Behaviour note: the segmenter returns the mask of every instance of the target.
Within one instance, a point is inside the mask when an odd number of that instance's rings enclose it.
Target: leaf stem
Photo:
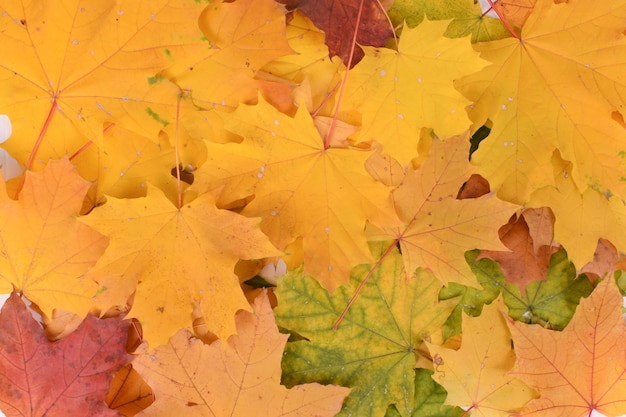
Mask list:
[[[56,97],[54,97],[48,114],[43,126],[38,137],[36,142],[33,147],[30,155],[25,165],[24,170],[26,171],[30,169],[33,163],[39,148],[48,129],[52,119],[58,107]],[[26,176],[24,172],[16,191],[15,197],[18,198],[20,193],[23,188],[25,181]]]
[[[352,46],[350,52],[346,69],[340,90],[332,121],[329,128],[328,132],[324,141],[324,149],[328,149],[330,146],[332,136],[336,123],[343,95],[349,74],[349,70],[353,61],[354,53],[356,46],[356,41],[361,19],[364,4],[364,0],[360,0],[358,12],[356,20],[355,28],[352,41]]]
[[[504,15],[499,9],[495,7],[494,2],[491,0],[487,0],[492,10],[497,14],[499,18],[505,26],[508,31],[512,34],[512,36],[519,40],[520,40],[520,37],[512,27]]]
[[[180,174],[181,169],[179,153],[179,128],[180,108],[180,104],[182,97],[182,90],[178,95],[177,100],[175,132],[175,165],[176,169],[177,191],[177,208],[180,210],[182,206],[182,195],[181,172]]]
[[[399,239],[395,239],[391,244],[380,257],[375,264],[374,264],[358,287],[339,317],[333,326],[333,330],[337,331],[341,322],[347,314],[352,305],[356,300],[360,294],[366,284],[375,271],[379,268],[383,261],[397,244]]]

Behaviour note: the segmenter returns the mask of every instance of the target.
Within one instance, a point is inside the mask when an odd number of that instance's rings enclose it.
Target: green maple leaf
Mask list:
[[[287,344],[283,360],[283,383],[289,386],[309,381],[347,386],[352,389],[339,416],[381,416],[392,403],[403,416],[410,416],[416,407],[414,372],[416,361],[416,349],[422,339],[440,327],[451,312],[457,300],[437,301],[442,284],[429,272],[419,269],[415,278],[407,280],[403,272],[401,255],[394,248],[384,258],[369,280],[337,330],[333,330],[333,325],[347,304],[357,286],[371,269],[371,265],[359,265],[352,270],[350,285],[341,285],[331,296],[312,277],[303,277],[300,269],[288,274],[279,281],[276,294],[279,301],[275,314],[278,325],[296,333],[307,339]],[[388,243],[379,242],[371,245],[373,257],[380,258],[388,247]]]
[[[461,417],[465,411],[460,408],[447,405],[443,405],[447,396],[447,393],[444,388],[432,379],[433,371],[425,369],[416,369],[415,382],[415,408],[411,417]],[[390,407],[384,417],[399,417],[400,415],[395,407]]]
[[[522,296],[519,287],[509,284],[503,292],[505,302],[509,308],[509,315],[516,320],[529,323],[549,324],[550,328],[563,329],[567,325],[572,317],[581,298],[591,295],[593,287],[586,275],[576,276],[576,270],[573,264],[568,261],[566,250],[561,250],[552,255],[548,272],[545,280],[532,282],[526,288],[526,293]]]

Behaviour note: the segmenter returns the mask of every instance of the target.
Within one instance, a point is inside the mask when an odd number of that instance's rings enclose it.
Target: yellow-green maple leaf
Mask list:
[[[397,249],[388,242],[371,243],[372,255],[379,259],[383,258],[337,329],[333,331],[333,325],[351,298],[355,290],[374,265],[361,265],[353,269],[350,283],[341,286],[331,295],[311,277],[302,276],[302,270],[298,269],[279,279],[276,295],[279,301],[275,313],[277,324],[307,338],[287,345],[283,362],[283,380],[288,386],[310,381],[337,384],[353,388],[339,416],[375,417],[383,415],[389,405],[394,404],[402,416],[410,417],[415,406],[415,369],[418,344],[443,324],[458,300],[437,301],[441,285],[430,271],[419,269],[413,279],[405,279],[401,257]]]
[[[500,20],[485,15],[477,1],[459,0],[395,0],[388,12],[395,26],[401,24],[405,21],[411,28],[422,22],[425,17],[432,20],[444,20],[453,19],[448,25],[444,35],[451,38],[464,37],[472,33],[472,42],[480,42],[498,39],[511,36]]]
[[[426,21],[414,29],[404,28],[397,51],[381,48],[365,47],[365,58],[349,72],[345,100],[341,105],[343,110],[356,109],[362,114],[362,128],[357,139],[362,142],[377,141],[383,145],[383,151],[405,165],[417,154],[418,129],[428,126],[443,138],[466,131],[470,124],[464,108],[471,103],[453,88],[453,80],[469,74],[483,67],[485,63],[473,50],[468,39],[449,39],[441,36],[448,22]]]
[[[261,227],[280,250],[299,237],[303,238],[305,272],[317,278],[326,288],[331,289],[348,279],[350,269],[356,264],[372,261],[365,238],[364,229],[367,220],[380,224],[397,224],[389,193],[390,189],[377,182],[366,172],[364,165],[371,152],[354,149],[324,148],[324,143],[305,108],[300,108],[293,118],[284,115],[260,98],[257,106],[239,106],[235,112],[223,114],[225,128],[246,138],[240,145],[229,145],[232,151],[259,162],[242,168],[234,160],[231,167],[238,174],[224,179],[228,187],[235,187],[239,198],[253,194],[255,198],[241,211],[244,215],[262,217]],[[231,165],[218,160],[228,171]]]
[[[141,320],[145,338],[153,346],[164,344],[178,329],[191,326],[191,316],[195,303],[199,304],[209,330],[223,338],[235,333],[234,315],[238,309],[249,309],[233,270],[238,260],[273,256],[279,254],[258,228],[258,219],[251,219],[215,207],[216,192],[206,193],[179,209],[166,198],[161,191],[148,184],[147,197],[132,199],[117,199],[109,196],[108,202],[80,219],[110,237],[110,246],[89,276],[101,284],[101,297],[108,299],[107,291],[114,291],[118,304],[124,305],[131,292],[136,290],[130,315]]]
[[[404,223],[403,227],[385,227],[380,231],[372,231],[372,237],[378,239],[397,239],[402,249],[402,257],[407,275],[420,266],[432,270],[436,277],[446,284],[452,281],[475,287],[479,286],[464,258],[465,251],[477,248],[499,250],[507,250],[498,238],[498,229],[507,222],[510,216],[517,210],[517,206],[500,200],[492,193],[475,199],[456,199],[459,189],[476,170],[468,162],[469,142],[466,134],[442,141],[437,139],[433,140],[428,156],[417,170],[409,168],[402,183],[393,193],[397,213]]]
[[[626,131],[613,118],[615,112],[623,112],[626,105],[626,92],[623,81],[626,40],[623,35],[626,1],[598,2],[591,0],[574,0],[557,4],[550,0],[539,0],[522,30],[521,39],[512,38],[478,44],[481,56],[494,63],[480,72],[458,81],[456,85],[473,103],[468,113],[477,128],[489,120],[493,121],[493,129],[471,158],[480,167],[479,171],[506,201],[525,203],[534,190],[553,183],[552,170],[549,162],[554,148],[558,149],[564,159],[573,162],[572,177],[580,189],[590,186],[604,192],[623,196],[626,186],[623,173],[626,168]]]

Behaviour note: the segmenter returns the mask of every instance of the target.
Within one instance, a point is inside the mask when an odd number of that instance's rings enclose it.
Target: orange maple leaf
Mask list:
[[[138,416],[154,417],[178,415],[192,416],[239,417],[257,416],[262,417],[306,417],[310,416],[331,417],[340,411],[343,400],[349,394],[350,389],[332,385],[323,386],[316,383],[299,385],[288,389],[280,384],[281,374],[281,361],[288,336],[278,332],[266,290],[253,303],[254,315],[248,312],[239,312],[236,317],[238,334],[229,338],[227,342],[219,340],[208,346],[184,329],[172,337],[167,345],[137,357],[133,364],[151,386],[159,393],[154,404]]]
[[[594,410],[609,416],[617,416],[626,413],[626,344],[622,343],[626,335],[626,326],[621,314],[622,298],[612,278],[607,278],[599,284],[589,298],[582,300],[568,326],[561,332],[548,330],[536,325],[528,325],[508,320],[517,356],[517,369],[515,374],[541,393],[541,398],[533,400],[521,411],[521,415],[558,417],[562,416],[573,417],[591,416]]]
[[[442,141],[438,139],[433,140],[429,156],[418,170],[409,169],[402,183],[393,193],[397,213],[404,223],[403,227],[383,227],[382,232],[372,231],[372,238],[384,240],[395,239],[400,243],[406,273],[410,274],[420,266],[429,268],[444,284],[453,281],[476,287],[478,282],[464,258],[465,251],[477,248],[500,250],[507,250],[498,238],[498,228],[507,221],[513,212],[517,210],[517,206],[498,200],[493,193],[474,199],[456,199],[459,189],[474,171],[468,160],[469,149],[470,145],[466,134]]]
[[[5,147],[15,158],[29,167],[77,150],[90,140],[101,144],[103,123],[113,120],[133,131],[155,139],[162,126],[174,118],[178,88],[154,77],[156,73],[197,48],[206,48],[200,40],[201,33],[197,26],[189,24],[205,6],[197,2],[181,0],[162,0],[121,3],[114,0],[72,0],[61,5],[49,2],[42,4],[16,0],[8,0],[0,5],[0,56],[6,57],[0,67],[0,107],[11,117],[15,133]]]
[[[145,339],[153,346],[164,344],[178,329],[192,326],[191,316],[195,303],[199,304],[209,330],[223,338],[235,333],[234,316],[237,310],[249,308],[233,269],[238,260],[280,255],[258,228],[258,219],[250,219],[232,212],[216,209],[215,202],[217,191],[205,193],[179,209],[166,198],[160,190],[148,185],[147,197],[134,199],[118,199],[110,197],[105,205],[95,209],[80,219],[110,237],[110,245],[89,276],[100,283],[100,304],[115,303],[125,305],[126,299],[137,287],[130,316],[141,319]]]
[[[95,282],[85,278],[85,275],[101,256],[108,244],[107,238],[88,226],[78,222],[76,218],[90,184],[79,176],[65,157],[61,160],[50,160],[44,171],[37,173],[27,172],[24,187],[19,199],[15,201],[7,197],[5,181],[0,181],[0,274],[0,292],[9,293],[16,290],[21,292],[41,309],[47,317],[52,317],[53,308],[63,308],[84,317],[93,304],[92,298],[98,289]]]

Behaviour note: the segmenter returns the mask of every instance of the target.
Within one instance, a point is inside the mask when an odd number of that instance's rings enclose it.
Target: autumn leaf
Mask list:
[[[314,276],[329,290],[346,281],[352,266],[371,260],[364,233],[365,222],[397,224],[389,196],[389,188],[375,181],[363,167],[371,152],[337,148],[325,149],[323,141],[305,109],[301,107],[293,118],[283,115],[261,98],[256,106],[239,106],[235,112],[223,114],[225,128],[246,138],[241,144],[227,147],[240,157],[244,156],[259,162],[243,165],[234,163],[225,167],[227,171],[234,171],[234,175],[225,172],[223,180],[227,185],[223,193],[231,193],[233,201],[254,193],[254,199],[240,212],[247,216],[262,217],[261,228],[280,250],[300,236],[303,240],[305,273]]]
[[[360,265],[352,270],[351,285],[342,285],[331,295],[311,277],[303,276],[301,270],[294,271],[279,280],[277,291],[278,305],[275,312],[277,324],[307,339],[287,344],[283,360],[283,382],[289,386],[310,381],[337,384],[353,388],[339,416],[381,416],[393,403],[402,416],[410,416],[414,408],[416,349],[420,342],[443,323],[453,307],[455,300],[439,302],[437,295],[441,286],[432,274],[420,269],[414,279],[406,280],[402,271],[401,257],[395,248],[386,255],[365,286],[360,296],[352,306],[336,332],[333,325],[350,299],[355,289],[370,269],[372,265]],[[373,253],[378,257],[383,256],[389,242],[372,244]]]
[[[119,416],[117,412],[108,408],[104,400],[113,374],[132,359],[125,350],[129,322],[117,318],[101,320],[88,316],[78,329],[62,340],[54,342],[47,341],[42,328],[35,320],[17,293],[13,293],[0,312],[0,345],[3,353],[0,357],[0,407],[5,414],[33,417],[78,415],[83,416]]]
[[[505,249],[496,237],[499,225],[506,223],[511,214],[516,210],[516,206],[499,200],[493,194],[485,195],[476,199],[455,199],[460,188],[474,171],[467,159],[470,144],[465,134],[442,141],[437,139],[433,140],[429,156],[418,170],[408,169],[404,181],[393,193],[397,213],[405,225],[399,228],[385,227],[380,234],[373,232],[371,237],[379,239],[397,239],[401,247],[406,274],[409,274],[420,266],[428,268],[445,284],[453,281],[469,286],[477,287],[476,280],[464,258],[464,251],[476,248]]]
[[[626,132],[613,118],[615,112],[623,111],[625,105],[622,85],[623,59],[626,43],[623,34],[623,21],[626,14],[626,1],[599,4],[591,0],[579,0],[558,4],[550,0],[539,0],[523,28],[520,39],[510,38],[477,44],[483,58],[493,62],[490,66],[475,74],[459,80],[455,85],[466,97],[475,102],[468,112],[477,129],[489,120],[494,123],[491,132],[471,158],[502,199],[519,203],[526,202],[534,190],[554,183],[549,162],[554,150],[558,149],[564,159],[573,163],[571,174],[580,191],[590,187],[606,194],[624,195],[623,171],[626,167],[623,143]]]
[[[285,36],[285,10],[273,0],[239,0],[232,2],[219,1],[206,7],[198,18],[198,25],[205,39],[203,47],[187,57],[176,61],[159,75],[171,80],[185,90],[190,90],[196,103],[206,109],[210,109],[216,106],[234,107],[240,103],[255,100],[262,88],[262,82],[253,78],[261,67],[273,59],[292,53]]]
[[[626,329],[620,310],[622,299],[613,280],[609,278],[602,281],[588,298],[582,300],[570,323],[561,333],[509,320],[509,327],[513,337],[517,361],[516,375],[541,393],[541,397],[532,401],[521,411],[520,415],[581,417],[590,415],[594,411],[610,416],[617,416],[626,413],[626,400],[623,395],[626,390],[626,347],[623,342]]]
[[[389,15],[396,27],[405,21],[409,27],[414,27],[421,23],[425,18],[432,20],[449,20],[444,36],[452,38],[466,37],[471,34],[473,43],[500,39],[511,36],[500,20],[484,14],[478,1],[474,2],[463,0],[395,0],[389,11]]]
[[[201,3],[182,0],[159,0],[148,2],[126,2],[122,4],[113,0],[74,0],[61,5],[55,3],[37,4],[16,0],[4,1],[0,10],[0,55],[7,58],[0,67],[0,106],[13,120],[14,134],[4,147],[23,164],[41,166],[50,158],[61,158],[65,153],[72,154],[90,140],[101,144],[103,124],[112,120],[137,133],[156,139],[159,130],[175,116],[177,87],[154,78],[156,73],[200,46],[201,33],[196,26],[188,24],[205,7]]]
[[[516,320],[528,323],[539,323],[557,329],[562,329],[568,324],[581,298],[586,297],[591,293],[593,287],[588,278],[584,275],[577,276],[575,267],[567,258],[567,254],[564,250],[560,250],[551,256],[548,270],[544,280],[532,282],[526,286],[526,291],[522,292],[518,286],[510,285],[503,287],[504,300],[509,308],[509,315]]]
[[[27,172],[24,187],[18,201],[7,197],[5,181],[0,181],[0,258],[0,292],[9,293],[15,290],[19,291],[38,306],[46,316],[51,317],[54,308],[63,308],[84,317],[93,304],[92,298],[98,289],[96,283],[85,278],[85,274],[97,261],[107,247],[108,239],[93,229],[77,221],[76,217],[81,208],[84,196],[90,184],[81,178],[66,158],[49,162],[44,171],[37,173]]]
[[[340,56],[345,66],[354,65],[360,61],[364,54],[356,44],[354,54],[351,64],[349,60],[356,28],[357,30],[356,41],[359,45],[384,46],[386,42],[392,35],[392,30],[386,18],[381,2],[360,2],[356,0],[297,0],[289,2],[295,4],[299,10],[312,20],[316,26],[325,32],[326,36],[325,40],[331,56]],[[360,20],[355,19],[360,14]]]
[[[433,358],[434,372],[433,379],[444,387],[448,393],[446,404],[464,406],[475,415],[486,417],[495,416],[505,417],[518,410],[536,395],[533,390],[517,379],[508,375],[515,362],[515,355],[511,349],[511,337],[501,313],[504,307],[501,301],[497,301],[484,307],[481,316],[476,318],[465,317],[463,321],[462,344],[460,349],[456,351],[427,343]]]
[[[134,369],[130,363],[118,371],[111,382],[111,386],[105,398],[105,400],[109,408],[116,410],[125,416],[133,416],[141,411],[154,402],[154,394],[151,388]]]
[[[464,411],[460,408],[443,405],[447,396],[447,392],[431,378],[433,372],[429,370],[419,368],[415,370],[415,408],[410,417],[463,417]],[[385,415],[385,417],[398,417],[401,415],[392,405]]]
[[[397,50],[364,47],[366,56],[349,74],[345,101],[341,104],[345,110],[354,109],[362,113],[363,125],[357,139],[362,142],[377,141],[383,145],[383,151],[397,160],[404,166],[417,154],[418,128],[431,127],[439,137],[447,137],[466,131],[470,124],[464,109],[470,102],[454,89],[452,81],[478,70],[486,64],[470,47],[467,39],[448,39],[441,36],[446,26],[446,22],[426,21],[414,29],[404,28]]]
[[[499,233],[500,239],[511,251],[496,251],[482,250],[480,257],[487,257],[498,262],[500,265],[508,283],[517,284],[523,296],[526,286],[531,282],[543,280],[548,270],[551,255],[557,251],[558,247],[548,246],[541,246],[535,253],[533,239],[529,232],[529,228],[523,216],[512,216],[508,223],[500,228]]]
[[[621,231],[626,225],[626,212],[624,204],[619,197],[601,194],[598,190],[590,188],[580,188],[575,185],[572,175],[573,164],[562,159],[556,151],[551,160],[553,169],[554,187],[547,187],[537,190],[532,194],[529,206],[538,207],[549,206],[554,214],[555,218],[554,231],[554,239],[567,249],[570,259],[580,268],[592,259],[598,242],[600,238],[608,239],[621,250],[626,250],[626,236]]]
[[[180,328],[191,327],[191,315],[195,302],[199,303],[210,330],[221,338],[235,333],[234,314],[237,310],[249,308],[233,270],[239,258],[247,259],[278,255],[279,253],[258,229],[258,219],[249,219],[232,212],[216,209],[215,204],[216,192],[204,194],[179,209],[166,198],[161,191],[148,184],[147,197],[134,199],[118,199],[110,197],[105,205],[80,219],[110,237],[110,246],[89,276],[100,283],[99,297],[107,298],[106,291],[115,291],[115,296],[122,289],[120,304],[124,307],[127,297],[137,288],[129,317],[137,317],[141,322],[145,338],[153,347],[163,344]]]
[[[139,356],[133,363],[151,386],[160,393],[154,404],[138,415],[152,417],[178,415],[199,416],[257,416],[261,417],[284,416],[332,416],[340,410],[342,402],[349,390],[342,387],[305,384],[288,389],[280,385],[280,363],[287,336],[279,334],[267,296],[266,291],[255,299],[253,307],[255,314],[242,311],[236,315],[237,335],[231,336],[227,342],[220,340],[208,345],[195,338],[186,330],[182,330],[172,337],[166,346],[161,346],[151,353]]]

